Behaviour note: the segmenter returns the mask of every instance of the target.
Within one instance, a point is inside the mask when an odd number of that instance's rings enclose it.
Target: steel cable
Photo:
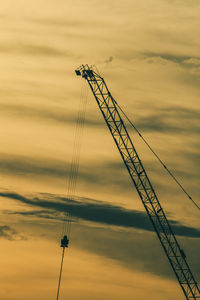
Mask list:
[[[76,190],[78,174],[80,158],[81,144],[83,134],[83,130],[85,123],[85,119],[86,109],[88,94],[84,88],[86,88],[85,84],[83,83],[82,87],[78,112],[75,129],[74,137],[74,141],[72,157],[67,184],[67,188],[66,195],[67,200],[73,200]],[[62,226],[62,236],[67,235],[68,240],[71,232],[72,215],[71,217],[70,211],[67,212],[65,212],[65,215],[64,220]],[[63,249],[60,270],[58,285],[57,294],[56,300],[60,299],[59,298],[61,282],[63,266],[65,249],[64,245]]]
[[[65,248],[64,246],[62,253],[61,265],[60,270],[59,279],[57,293],[56,300],[60,299],[59,298],[60,288],[62,273],[62,272],[64,257]]]

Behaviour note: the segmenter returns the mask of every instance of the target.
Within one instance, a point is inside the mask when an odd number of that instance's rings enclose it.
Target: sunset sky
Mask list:
[[[67,211],[73,216],[69,247],[66,251],[60,300],[182,300],[184,296],[172,271],[119,155],[86,81],[75,75],[75,69],[82,64],[96,65],[104,78],[113,96],[175,176],[177,177],[194,200],[200,205],[200,138],[200,2],[196,0],[140,0],[101,0],[8,0],[0,2],[0,81],[0,137],[1,141],[0,158],[0,241],[1,247],[0,300],[55,300],[56,296],[61,254],[60,242],[63,219]],[[199,212],[159,164],[134,131],[130,129],[130,134],[160,201],[183,249],[196,279],[200,281],[199,251],[200,247],[200,231]],[[67,199],[67,182],[69,178],[77,116],[81,95],[87,99],[85,127],[81,137],[80,165],[76,192],[73,200]]]

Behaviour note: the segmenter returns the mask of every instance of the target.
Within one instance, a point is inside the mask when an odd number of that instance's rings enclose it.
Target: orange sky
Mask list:
[[[0,206],[1,219],[0,226],[1,260],[0,300],[55,300],[61,251],[59,247],[61,232],[61,221],[69,203],[61,201],[61,196],[66,195],[66,181],[72,156],[76,118],[82,89],[88,98],[85,127],[82,139],[80,166],[76,195],[75,212],[69,248],[66,254],[61,295],[62,300],[147,299],[180,300],[184,298],[154,233],[148,227],[143,208],[124,167],[91,93],[85,82],[75,76],[74,70],[83,63],[97,65],[112,94],[153,147],[198,203],[200,194],[199,173],[200,64],[199,50],[200,6],[199,1],[161,0],[138,1],[132,0],[119,1],[65,0],[28,0],[6,0],[0,4],[0,58],[1,72],[0,105],[1,109],[0,128],[1,147],[0,156],[1,201]],[[199,213],[165,173],[134,132],[130,133],[169,219],[173,221],[195,276],[200,279],[199,253],[200,237]],[[95,213],[93,221],[88,213],[92,206]],[[133,216],[133,223],[127,223],[126,215]],[[88,208],[81,212],[82,206]]]

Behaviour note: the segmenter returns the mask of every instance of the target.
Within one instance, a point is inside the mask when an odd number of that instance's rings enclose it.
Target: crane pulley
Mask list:
[[[200,290],[196,281],[186,260],[186,256],[183,250],[180,246],[174,234],[156,194],[137,152],[129,135],[117,106],[116,102],[112,96],[104,80],[93,68],[87,65],[83,65],[75,70],[77,76],[82,76],[88,83],[95,98],[101,112],[113,138],[134,185],[141,199],[143,204],[160,242],[185,296],[187,300],[192,299],[200,299]]]

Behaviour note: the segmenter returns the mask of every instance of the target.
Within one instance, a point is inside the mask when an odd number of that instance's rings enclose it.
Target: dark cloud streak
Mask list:
[[[164,60],[169,61],[180,64],[185,63],[185,61],[187,61],[193,59],[200,59],[200,57],[195,56],[195,57],[188,56],[184,55],[178,55],[167,53],[146,52],[141,54],[145,57],[152,58],[160,58]]]
[[[29,197],[29,198],[16,193],[8,192],[1,192],[0,196],[13,199],[30,206],[39,207],[45,209],[40,212],[14,212],[16,213],[26,215],[33,215],[38,216],[44,218],[51,218],[51,213],[47,210],[52,210],[53,214],[52,218],[55,219],[55,213],[64,213],[69,212],[74,217],[84,220],[97,223],[120,227],[141,229],[147,231],[154,231],[154,230],[149,220],[144,212],[133,210],[129,210],[119,206],[113,205],[100,201],[84,198],[78,198],[70,199],[63,197],[59,195],[45,194],[39,194],[39,196],[33,198]],[[185,226],[176,221],[170,220],[171,225],[173,228],[176,235],[184,236],[196,238],[200,238],[200,231],[194,228]],[[57,215],[59,219],[63,220],[63,214],[61,217]]]

